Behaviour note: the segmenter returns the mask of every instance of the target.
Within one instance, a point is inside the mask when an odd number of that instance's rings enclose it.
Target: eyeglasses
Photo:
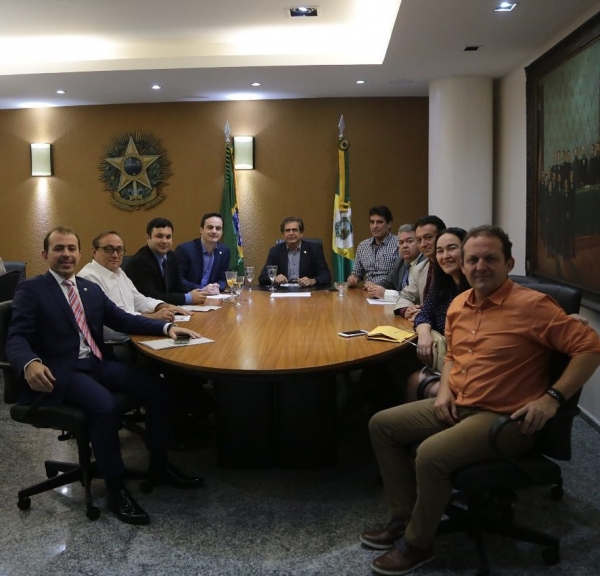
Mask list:
[[[102,250],[107,254],[111,255],[116,252],[119,256],[125,253],[125,249],[122,246],[116,247],[108,245],[110,246],[100,247],[98,248]]]

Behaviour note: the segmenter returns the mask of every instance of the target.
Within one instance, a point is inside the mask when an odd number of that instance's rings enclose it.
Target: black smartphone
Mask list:
[[[349,338],[366,335],[369,332],[366,330],[351,330],[349,331],[344,331],[337,333],[341,336],[345,338]]]
[[[173,340],[175,344],[186,344],[190,341],[191,337],[189,334],[178,334],[174,340]]]

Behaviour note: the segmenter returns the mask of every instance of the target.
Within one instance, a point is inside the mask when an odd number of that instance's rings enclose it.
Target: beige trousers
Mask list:
[[[375,414],[369,424],[371,440],[378,463],[391,509],[392,517],[407,521],[406,538],[413,545],[425,547],[432,543],[440,520],[450,499],[452,489],[450,476],[453,471],[469,463],[498,459],[488,444],[488,430],[500,414],[473,408],[458,407],[459,422],[453,426],[440,422],[433,413],[434,399],[427,399],[394,407]],[[522,434],[517,425],[509,425],[503,430],[500,440],[500,447],[507,453],[514,456],[524,453],[532,447],[535,439]],[[410,447],[419,444],[415,461],[409,453]]]

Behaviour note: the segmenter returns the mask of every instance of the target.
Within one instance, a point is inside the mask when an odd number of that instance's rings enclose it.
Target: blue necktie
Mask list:
[[[408,285],[409,281],[409,274],[411,265],[408,263],[406,263],[404,269],[404,270],[401,281],[401,289],[405,288]]]

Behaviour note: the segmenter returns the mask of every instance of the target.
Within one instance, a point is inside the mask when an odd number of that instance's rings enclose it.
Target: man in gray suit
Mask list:
[[[435,260],[435,244],[438,233],[446,227],[445,223],[438,217],[434,215],[429,215],[419,219],[415,224],[415,233],[419,249],[426,260],[411,269],[409,277],[409,284],[402,290],[396,303],[394,313],[412,321],[420,309],[431,283],[433,268],[430,264]]]
[[[420,252],[415,233],[415,226],[412,224],[404,224],[398,229],[399,252],[400,258],[396,260],[393,268],[384,279],[376,283],[370,282],[364,284],[370,298],[384,299],[387,301],[395,303],[399,297],[400,291],[408,285],[410,268],[427,259]]]

